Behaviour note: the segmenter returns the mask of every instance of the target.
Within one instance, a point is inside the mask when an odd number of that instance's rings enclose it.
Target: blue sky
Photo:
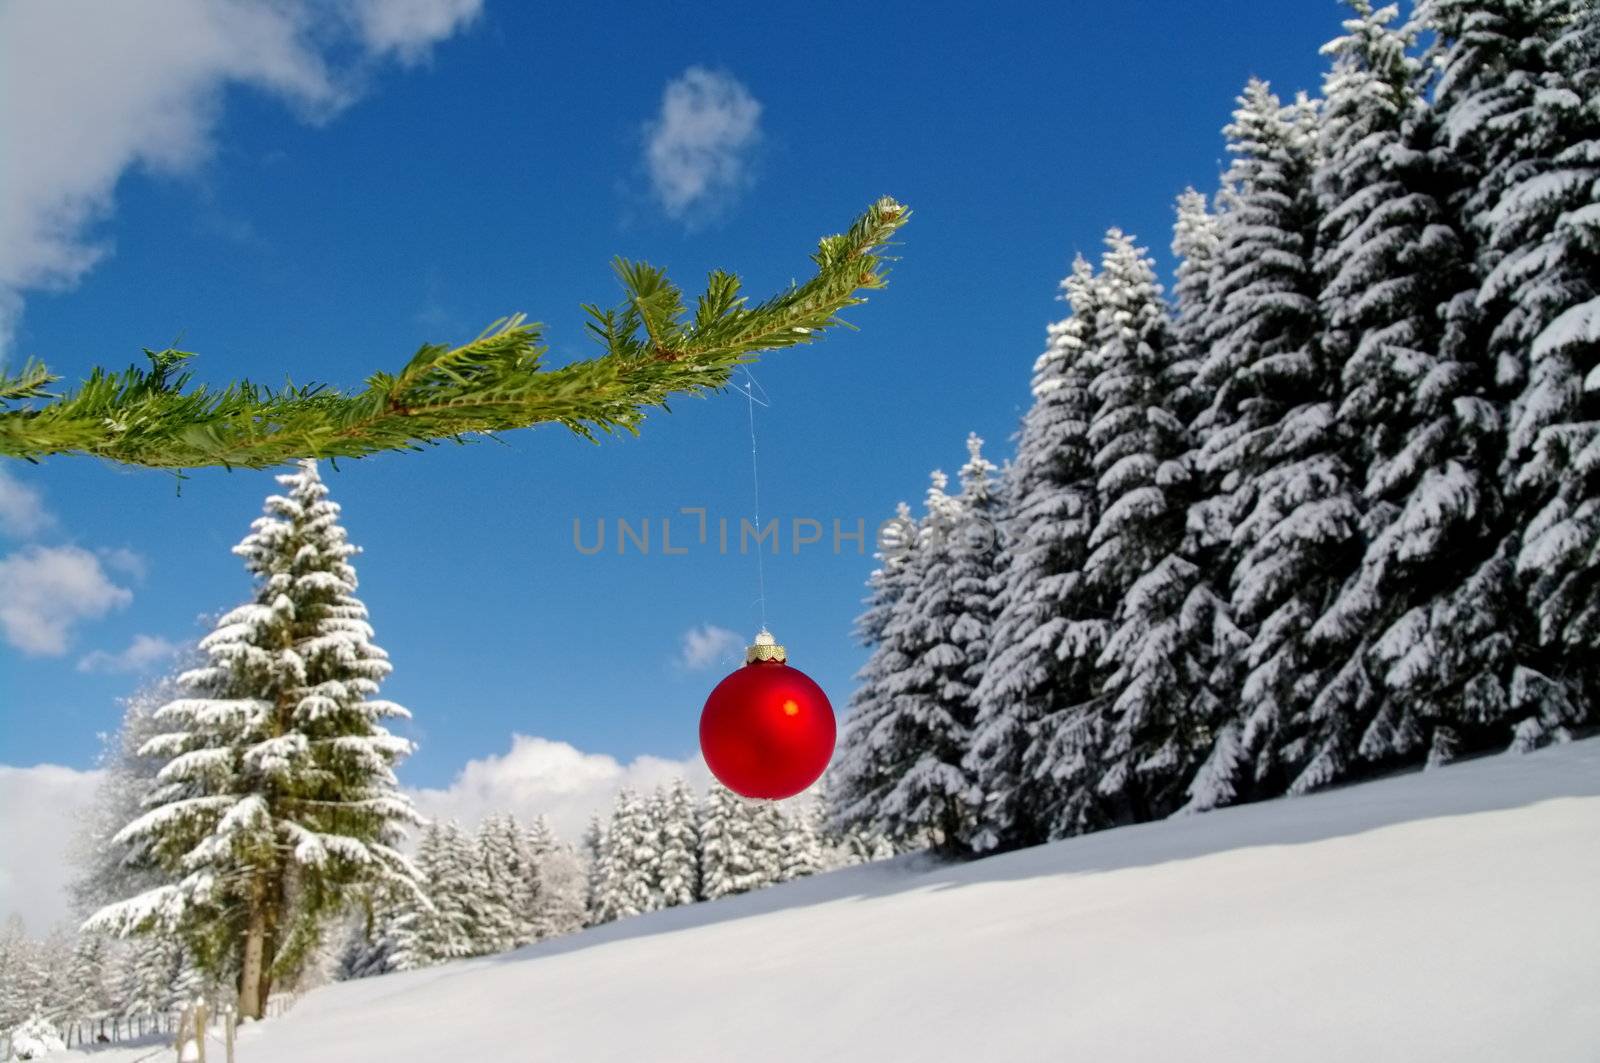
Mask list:
[[[969,429],[986,437],[996,461],[1008,452],[1061,275],[1114,224],[1135,232],[1166,265],[1173,199],[1188,183],[1211,191],[1222,162],[1221,126],[1248,75],[1268,77],[1281,93],[1318,86],[1318,45],[1337,32],[1341,8],[1330,2],[1060,4],[878,8],[826,3],[791,9],[595,4],[440,3],[452,11],[439,26],[390,28],[410,38],[307,36],[333,81],[327,93],[280,72],[229,81],[226,48],[193,97],[193,130],[115,160],[114,194],[73,238],[105,249],[93,266],[13,286],[22,301],[8,357],[40,356],[68,378],[170,344],[201,353],[197,375],[358,384],[367,372],[398,365],[423,341],[462,340],[514,310],[547,322],[554,361],[587,355],[579,303],[615,299],[609,256],[648,258],[692,288],[714,266],[737,270],[757,294],[803,274],[816,237],[840,228],[874,197],[888,192],[915,209],[890,287],[849,316],[861,331],[765,358],[755,369],[772,402],[758,411],[764,515],[875,523],[900,499],[920,500],[929,468],[960,466]],[[618,758],[690,756],[701,701],[735,656],[687,667],[684,635],[707,624],[748,635],[756,626],[754,559],[693,544],[687,556],[581,555],[572,544],[572,520],[662,519],[689,505],[735,520],[751,510],[745,402],[731,394],[651,417],[640,438],[593,446],[551,427],[488,443],[347,463],[328,477],[357,544],[363,596],[397,668],[387,693],[414,710],[420,750],[402,772],[412,786],[445,787],[469,760],[504,754],[515,732]],[[231,553],[272,485],[268,473],[196,471],[187,479],[59,457],[35,468],[7,463],[14,519],[0,523],[0,560],[76,546],[94,558],[108,591],[51,646],[0,644],[0,764],[89,766],[123,696],[159,668],[115,670],[134,640],[190,641],[206,630],[197,618],[241,601],[250,585]],[[824,544],[793,553],[767,558],[768,617],[794,658],[843,706],[862,653],[850,635],[871,558]],[[668,85],[696,66],[737,84],[760,109],[755,132],[726,154],[735,182],[677,212],[653,184],[645,148]],[[11,97],[7,128],[78,129],[77,98],[31,103]],[[113,33],[97,91],[121,92]],[[4,48],[48,51],[62,42],[10,34]],[[694,518],[677,516],[674,542],[690,541]]]

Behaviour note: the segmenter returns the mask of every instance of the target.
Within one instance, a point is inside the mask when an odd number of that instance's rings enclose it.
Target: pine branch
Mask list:
[[[843,234],[825,237],[813,257],[817,273],[756,306],[749,306],[736,276],[712,272],[691,320],[681,290],[658,268],[617,258],[613,265],[627,298],[612,310],[587,305],[588,329],[605,349],[600,357],[546,370],[540,328],[518,316],[502,320],[464,346],[425,345],[398,374],[374,373],[364,390],[347,396],[317,384],[272,390],[243,380],[218,389],[190,385],[186,351],[145,351],[152,366],[116,372],[96,368],[77,390],[57,397],[45,391],[56,378],[31,361],[14,377],[0,370],[0,455],[33,460],[50,454],[86,454],[134,465],[171,468],[272,466],[301,457],[359,457],[554,421],[593,441],[597,432],[636,431],[649,408],[663,406],[675,394],[702,395],[725,386],[733,370],[759,352],[809,343],[828,328],[845,324],[838,313],[865,300],[862,293],[887,284],[883,248],[911,213],[889,197],[877,201]]]

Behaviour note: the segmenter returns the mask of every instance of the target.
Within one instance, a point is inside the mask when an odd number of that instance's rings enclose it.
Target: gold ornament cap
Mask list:
[[[745,656],[747,665],[762,662],[786,663],[787,656],[785,647],[777,643],[775,638],[767,629],[762,629],[755,637],[753,644],[747,647]]]

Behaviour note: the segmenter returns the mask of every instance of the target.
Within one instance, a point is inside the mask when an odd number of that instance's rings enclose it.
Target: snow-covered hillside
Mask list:
[[[1600,738],[1523,756],[1508,755],[1314,795],[1123,829],[966,864],[946,867],[915,858],[834,873],[752,894],[636,918],[502,956],[338,985],[308,995],[290,1015],[245,1032],[240,1063],[405,1063],[446,1060],[629,1061],[759,1061],[1376,1060],[1595,1061],[1600,1052]]]

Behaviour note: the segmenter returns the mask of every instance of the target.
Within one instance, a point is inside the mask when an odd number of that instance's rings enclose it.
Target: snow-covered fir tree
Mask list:
[[[0,928],[0,1031],[10,1030],[31,1016],[40,1004],[38,989],[42,979],[38,966],[36,944],[30,940],[25,932],[20,916],[12,914]]]
[[[664,827],[668,818],[666,789],[658,784],[648,795],[640,795],[643,808],[644,831],[651,843],[644,858],[648,868],[648,900],[645,910],[651,911],[666,907],[667,903],[662,889],[663,871],[661,863],[665,847]]]
[[[1092,374],[1088,390],[1095,404],[1087,433],[1097,480],[1099,511],[1084,563],[1086,589],[1110,605],[1176,541],[1183,517],[1168,497],[1189,478],[1179,459],[1185,450],[1184,423],[1171,411],[1180,382],[1171,379],[1176,343],[1152,262],[1130,236],[1115,228],[1108,233],[1099,276],[1100,310],[1089,361]]]
[[[538,869],[539,887],[534,927],[536,941],[580,931],[587,923],[589,914],[588,871],[584,858],[569,845],[555,840],[551,834],[551,844],[545,848],[538,848],[536,834],[534,852]]]
[[[585,868],[585,901],[586,921],[592,922],[593,913],[597,910],[597,901],[601,878],[604,873],[602,862],[605,846],[605,826],[599,814],[594,812],[590,818],[580,842]]]
[[[1321,219],[1315,266],[1324,321],[1322,345],[1330,360],[1342,366],[1342,416],[1361,426],[1353,441],[1369,464],[1390,461],[1401,447],[1417,370],[1425,370],[1440,329],[1434,312],[1460,280],[1462,249],[1457,233],[1429,230],[1443,219],[1441,208],[1425,188],[1430,176],[1416,142],[1427,134],[1418,127],[1426,112],[1418,76],[1419,61],[1410,53],[1415,28],[1394,26],[1395,6],[1374,10],[1368,0],[1349,0],[1355,16],[1344,22],[1345,33],[1322,48],[1334,63],[1324,80],[1318,158],[1312,181]],[[1425,261],[1429,268],[1444,267],[1434,279],[1422,274]]]
[[[518,945],[539,941],[555,934],[550,885],[547,881],[548,864],[561,846],[547,816],[539,815],[525,828],[512,815],[505,818],[518,836],[516,847],[520,860],[519,874],[525,882],[520,888],[527,907],[519,916]],[[579,926],[583,922],[580,913]]]
[[[79,934],[73,946],[60,1013],[64,1019],[72,1020],[108,1016],[115,1012],[118,1001],[117,987],[114,981],[114,951],[111,940],[100,934]]]
[[[146,935],[133,940],[123,952],[122,962],[117,974],[119,998],[123,1016],[131,1018],[156,1013],[169,1012],[205,989],[206,978],[199,969],[192,953],[179,940],[163,935]]]
[[[1478,648],[1446,673],[1462,692],[1454,730],[1474,746],[1506,741],[1523,750],[1562,733],[1589,709],[1560,668],[1561,649],[1542,633],[1533,611],[1557,600],[1552,586],[1525,569],[1544,530],[1563,523],[1562,508],[1543,510],[1557,488],[1538,471],[1566,463],[1552,452],[1553,466],[1538,456],[1545,429],[1578,412],[1580,381],[1569,375],[1566,350],[1536,370],[1536,345],[1575,292],[1565,287],[1558,246],[1575,216],[1559,205],[1579,206],[1583,193],[1555,176],[1569,124],[1557,115],[1576,116],[1583,108],[1562,68],[1558,45],[1588,5],[1571,0],[1530,3],[1497,1],[1425,0],[1416,11],[1420,27],[1434,36],[1426,64],[1434,74],[1432,107],[1458,180],[1447,207],[1472,248],[1478,288],[1472,301],[1481,318],[1499,416],[1506,426],[1500,466],[1503,512],[1486,518],[1487,533],[1499,539],[1488,555],[1437,608],[1433,626],[1449,625]],[[1547,574],[1573,559],[1556,538]],[[1540,599],[1518,601],[1517,569]],[[1411,675],[1425,670],[1423,652],[1399,661]],[[1540,511],[1553,520],[1541,525]]]
[[[1177,260],[1174,290],[1174,341],[1178,348],[1177,362],[1192,372],[1205,352],[1211,302],[1211,287],[1220,248],[1220,228],[1217,217],[1210,209],[1206,196],[1191,187],[1180,194],[1175,205],[1176,220],[1170,249]],[[1187,419],[1199,410],[1186,410],[1181,413]]]
[[[889,859],[896,855],[896,848],[887,838],[856,825],[842,831],[834,830],[831,823],[824,812],[823,834],[825,843],[826,863],[829,868],[854,866]],[[827,807],[825,800],[822,807]]]
[[[701,897],[707,900],[744,892],[764,884],[761,869],[763,858],[761,842],[757,835],[753,804],[713,781],[707,792],[700,816]]]
[[[1084,593],[1093,612],[1111,617],[1110,629],[1097,662],[1100,672],[1096,690],[1104,745],[1097,751],[1099,815],[1114,823],[1167,814],[1182,803],[1183,785],[1211,748],[1211,719],[1196,719],[1196,708],[1210,705],[1202,698],[1207,662],[1196,641],[1190,596],[1196,591],[1197,567],[1180,555],[1187,508],[1193,493],[1186,414],[1192,364],[1183,358],[1148,255],[1128,235],[1114,229],[1108,234],[1100,274],[1102,309],[1097,322],[1090,389],[1096,405],[1088,430],[1097,480],[1099,518],[1089,540],[1090,553],[1084,562]]]
[[[944,512],[930,528],[936,539],[919,551],[926,560],[915,594],[908,602],[923,630],[922,641],[930,646],[920,659],[927,672],[901,694],[920,706],[921,724],[909,735],[902,733],[900,740],[918,751],[916,760],[901,778],[887,804],[886,813],[917,830],[878,831],[891,837],[906,837],[920,830],[934,830],[944,848],[952,851],[971,836],[975,822],[975,798],[978,792],[965,759],[977,713],[977,689],[988,661],[990,633],[994,623],[998,566],[1000,505],[995,465],[982,455],[983,439],[970,432],[967,441],[968,459],[959,472],[960,495],[940,502]]]
[[[698,805],[694,794],[685,781],[679,778],[658,790],[651,806],[655,817],[654,825],[659,845],[655,886],[660,907],[669,907],[692,903],[698,899],[700,886],[698,819]]]
[[[1325,652],[1327,662],[1296,740],[1318,750],[1313,769],[1295,781],[1297,791],[1323,784],[1349,771],[1358,749],[1370,758],[1375,750],[1367,720],[1387,715],[1390,705],[1370,667],[1378,584],[1396,578],[1392,563],[1404,526],[1394,524],[1397,507],[1372,488],[1375,481],[1395,481],[1395,470],[1382,470],[1406,439],[1415,385],[1434,359],[1438,291],[1418,274],[1435,266],[1419,245],[1425,231],[1445,264],[1461,258],[1452,232],[1428,229],[1438,214],[1429,201],[1404,185],[1399,168],[1418,159],[1407,143],[1419,111],[1415,75],[1404,32],[1391,28],[1396,9],[1375,10],[1364,0],[1353,0],[1354,18],[1345,21],[1346,34],[1323,48],[1335,61],[1324,81],[1324,105],[1313,185],[1321,217],[1313,265],[1319,286],[1318,302],[1323,322],[1319,346],[1330,370],[1338,372],[1337,411],[1344,432],[1346,468],[1366,470],[1360,526],[1366,545],[1363,559],[1307,634],[1304,642]],[[1442,527],[1416,534],[1406,546],[1426,548],[1426,538],[1440,540]],[[1434,275],[1447,286],[1448,268]]]
[[[374,695],[392,667],[373,639],[350,559],[354,552],[314,461],[278,479],[289,493],[271,496],[249,535],[235,548],[258,583],[253,601],[226,614],[200,645],[208,662],[179,679],[189,696],[170,701],[156,715],[171,730],[147,742],[141,752],[169,758],[146,812],[122,829],[119,840],[143,844],[172,880],[93,915],[91,925],[120,932],[176,931],[191,945],[205,970],[238,978],[240,1013],[259,1018],[274,979],[293,976],[356,888],[378,883],[396,889],[414,889],[414,869],[398,850],[404,826],[419,820],[398,786],[391,766],[412,747],[382,725],[406,710]]]
[[[1490,214],[1519,180],[1545,169],[1560,149],[1560,129],[1547,124],[1549,106],[1560,110],[1576,101],[1560,99],[1572,87],[1565,82],[1556,46],[1571,28],[1581,29],[1580,14],[1591,6],[1583,0],[1419,0],[1414,14],[1418,29],[1434,37],[1424,63],[1432,93],[1431,107],[1440,117],[1446,144],[1464,175],[1459,197],[1451,204],[1452,212],[1478,238],[1475,247],[1482,273],[1487,274],[1500,258],[1492,246]],[[1520,383],[1525,377],[1527,351],[1508,346],[1497,348],[1503,381]]]
[[[1353,461],[1364,469],[1363,562],[1311,633],[1333,656],[1319,730],[1356,733],[1364,761],[1390,764],[1424,748],[1434,763],[1446,759],[1456,744],[1457,723],[1481,711],[1467,700],[1504,701],[1507,673],[1502,654],[1478,640],[1478,625],[1461,626],[1448,600],[1478,566],[1492,561],[1503,513],[1492,471],[1498,446],[1499,414],[1486,396],[1491,379],[1478,332],[1468,240],[1447,209],[1458,195],[1459,167],[1438,141],[1438,125],[1423,99],[1420,62],[1412,55],[1416,26],[1395,26],[1396,11],[1355,0],[1343,34],[1323,49],[1335,62],[1325,81],[1320,159],[1314,181],[1323,214],[1317,269],[1324,318],[1323,349],[1341,369],[1339,418],[1350,430]],[[1511,597],[1490,612],[1516,608]]]
[[[1517,57],[1537,55],[1541,62],[1514,70],[1513,79],[1521,82],[1517,112],[1499,117],[1480,136],[1515,139],[1507,154],[1518,162],[1504,169],[1504,186],[1479,222],[1485,238],[1481,261],[1488,266],[1477,301],[1495,323],[1489,343],[1502,362],[1520,357],[1522,384],[1510,402],[1504,471],[1506,491],[1522,518],[1523,537],[1516,561],[1542,649],[1537,668],[1524,667],[1513,690],[1533,694],[1531,699],[1514,699],[1515,741],[1520,748],[1567,735],[1600,693],[1600,469],[1600,10],[1581,0],[1551,0],[1539,7],[1534,52],[1524,40]]]
[[[1203,499],[1201,433],[1194,422],[1208,413],[1209,395],[1193,381],[1209,348],[1208,337],[1221,304],[1211,294],[1220,280],[1221,224],[1204,195],[1191,188],[1178,197],[1171,250],[1176,259],[1173,383],[1168,409],[1185,424],[1188,449],[1182,460],[1188,477],[1184,492],[1168,487],[1186,501],[1185,531],[1179,542],[1131,590],[1130,612],[1143,618],[1146,650],[1155,652],[1165,644],[1173,662],[1160,695],[1168,706],[1186,706],[1175,746],[1197,751],[1203,758],[1186,783],[1184,811],[1202,811],[1233,802],[1243,754],[1236,710],[1236,673],[1249,637],[1235,625],[1225,584],[1219,592],[1216,578],[1227,578],[1221,562],[1227,544],[1207,532],[1204,509],[1195,504]],[[1153,771],[1156,775],[1183,774],[1186,766],[1178,762]]]
[[[416,969],[474,954],[475,948],[473,850],[467,835],[454,822],[433,822],[424,829],[415,859],[419,890],[398,894],[396,915],[384,928],[393,941],[390,950],[390,962],[396,970]]]
[[[34,984],[35,1002],[33,1010],[54,1022],[60,1023],[68,1016],[70,1000],[74,994],[71,978],[72,974],[75,939],[64,926],[58,925],[51,928],[37,945],[34,952],[36,979]]]
[[[824,812],[821,800],[814,796],[803,795],[792,802],[793,807],[785,816],[785,829],[779,841],[780,864],[777,881],[788,881],[828,870],[832,864],[823,831]]]
[[[874,786],[858,792],[857,801],[871,806],[870,826],[894,839],[929,837],[937,846],[954,852],[971,829],[973,785],[963,761],[975,715],[975,688],[985,663],[994,574],[994,466],[981,457],[981,441],[972,436],[961,494],[951,495],[943,472],[934,472],[915,549],[904,563],[905,589],[889,613],[880,640],[904,664],[883,686],[888,702],[873,725]]]
[[[855,677],[857,681],[839,737],[837,754],[829,774],[830,811],[838,830],[863,829],[876,815],[878,799],[890,781],[888,773],[888,747],[891,737],[889,724],[895,705],[891,684],[909,664],[898,640],[887,637],[895,610],[910,590],[914,574],[913,553],[917,544],[917,527],[907,503],[898,503],[894,517],[883,525],[877,537],[879,567],[869,575],[866,608],[856,621],[856,637],[872,652]]]
[[[338,981],[382,975],[397,969],[396,954],[399,933],[396,924],[406,914],[396,905],[378,906],[371,897],[365,897],[361,902],[349,925],[334,974]]]
[[[1081,798],[1093,781],[1093,751],[1098,743],[1090,702],[1094,662],[1103,647],[1105,620],[1082,614],[1081,572],[1098,514],[1088,426],[1093,407],[1089,359],[1097,328],[1100,298],[1092,267],[1080,256],[1062,285],[1072,313],[1049,329],[1049,347],[1035,362],[1032,384],[1033,404],[1025,416],[1015,459],[1008,468],[1002,490],[1005,501],[994,620],[985,670],[977,691],[978,704],[974,734],[964,762],[975,783],[977,802],[972,848],[980,852],[1041,842],[1061,825],[1080,822],[1088,812]],[[1051,761],[1047,750],[1065,755]]]
[[[751,852],[754,871],[748,889],[765,888],[781,880],[785,855],[784,840],[789,831],[790,823],[782,802],[755,800],[743,802],[746,814],[750,821]]]
[[[1338,372],[1324,348],[1313,266],[1319,217],[1311,180],[1317,157],[1316,107],[1303,98],[1285,107],[1260,80],[1251,80],[1227,131],[1233,161],[1226,176],[1211,345],[1195,382],[1213,396],[1199,423],[1206,497],[1196,511],[1210,542],[1225,543],[1233,616],[1251,635],[1240,692],[1244,723],[1241,741],[1253,758],[1255,784],[1269,791],[1285,785],[1296,792],[1326,783],[1341,774],[1356,750],[1351,715],[1370,711],[1371,686],[1330,675],[1330,661],[1350,660],[1314,640],[1310,633],[1359,563],[1361,509],[1348,436],[1337,418]]]
[[[530,859],[536,863],[557,849],[561,844],[547,815],[540,814],[536,816],[524,831],[523,846]]]
[[[593,923],[603,923],[653,910],[658,906],[655,887],[660,850],[647,803],[633,790],[624,788],[617,796],[600,850],[592,919]]]
[[[846,823],[836,810],[836,794],[838,786],[835,773],[839,761],[837,757],[834,766],[824,773],[816,788],[816,809],[820,816],[818,825],[828,867],[847,867],[895,856],[895,848],[889,840],[858,822]]]
[[[72,841],[72,859],[77,871],[71,886],[74,904],[79,911],[91,912],[161,884],[167,877],[148,851],[145,839],[132,839],[121,845],[115,839],[124,826],[143,813],[167,758],[140,754],[145,744],[168,729],[155,715],[160,708],[182,694],[174,674],[146,683],[123,701],[123,715],[117,732],[103,737],[98,765],[101,775],[91,808]]]
[[[897,521],[886,529],[893,547],[900,547],[899,536],[906,535],[906,545],[894,559],[892,570],[883,570],[881,591],[893,591],[895,600],[879,615],[870,612],[858,621],[863,631],[873,624],[876,648],[864,671],[864,678],[881,666],[882,674],[860,706],[861,716],[849,730],[845,742],[852,753],[837,765],[839,795],[848,795],[846,823],[860,815],[863,824],[899,837],[909,834],[920,838],[929,826],[915,821],[900,788],[922,750],[929,710],[917,696],[933,679],[927,658],[934,645],[917,609],[933,567],[942,569],[954,504],[946,492],[947,477],[935,470],[927,491],[923,517],[902,530]],[[766,872],[754,870],[750,889]]]
[[[370,944],[384,952],[384,962],[391,970],[418,970],[441,961],[444,950],[437,947],[441,940],[461,941],[461,930],[452,919],[448,919],[434,900],[440,878],[443,842],[443,824],[435,821],[424,828],[413,859],[418,873],[419,891],[395,901],[394,911],[385,919],[374,919],[370,932],[388,939],[382,945]],[[352,956],[348,965],[352,971],[366,969],[362,957]],[[464,946],[457,945],[455,954],[464,954]]]
[[[532,924],[536,908],[537,871],[523,830],[511,814],[486,816],[480,824],[476,838],[477,868],[476,886],[481,892],[478,920],[475,932],[477,953],[494,953],[506,951],[531,942],[535,937]]]

